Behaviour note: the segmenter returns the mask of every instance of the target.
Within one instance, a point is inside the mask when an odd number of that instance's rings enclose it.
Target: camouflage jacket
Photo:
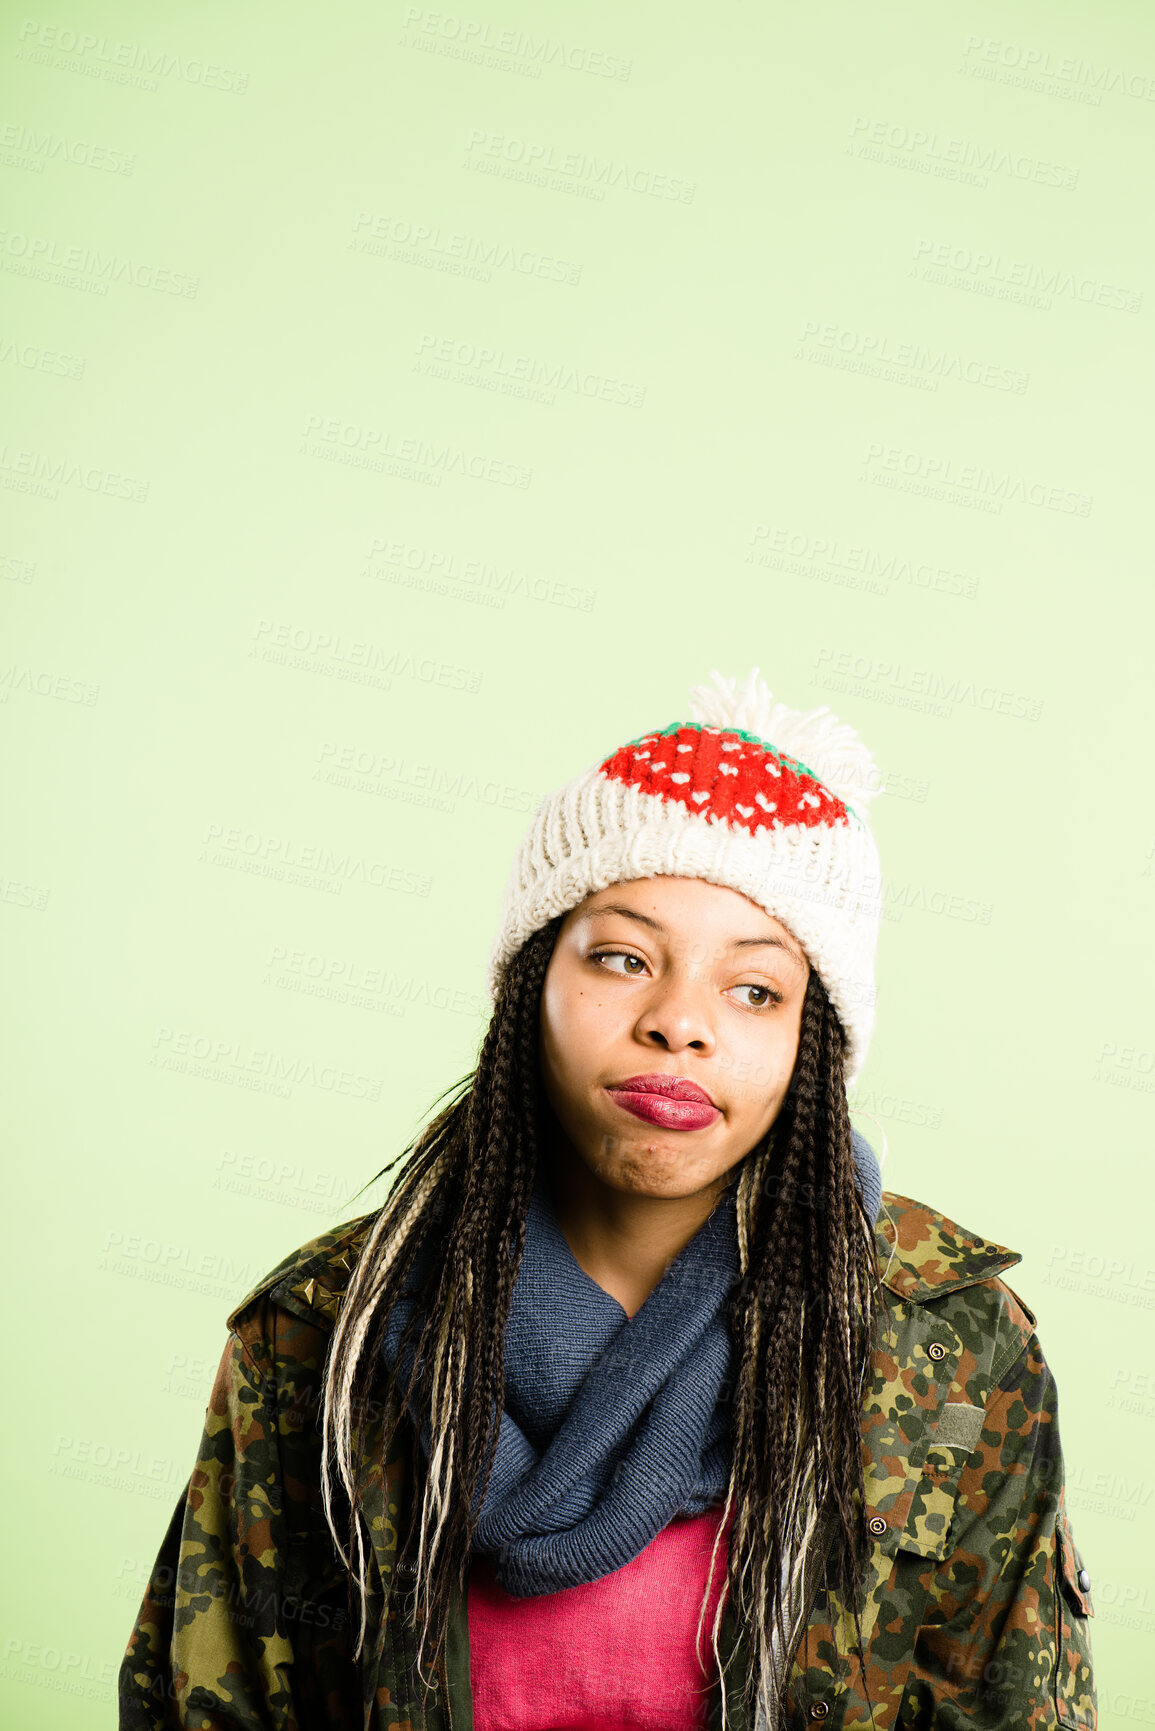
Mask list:
[[[805,1585],[792,1640],[785,1728],[862,1731],[1065,1726],[1094,1731],[1097,1715],[1089,1633],[1090,1582],[1067,1515],[1055,1385],[1034,1330],[1035,1317],[998,1275],[1021,1258],[911,1199],[886,1192],[876,1234],[888,1311],[861,1422],[871,1553],[860,1603],[863,1648],[856,1646],[851,1607],[815,1584]],[[370,1214],[319,1236],[288,1256],[233,1310],[195,1466],[169,1523],[120,1670],[120,1731],[388,1731],[473,1731],[467,1597],[457,1592],[435,1693],[425,1701],[406,1684],[417,1635],[394,1564],[408,1519],[415,1431],[403,1420],[388,1452],[372,1448],[362,1487],[372,1544],[369,1632],[358,1663],[344,1568],[325,1522],[320,1495],[320,1378],[332,1324],[372,1218]],[[733,1731],[750,1731],[739,1688],[748,1638],[727,1605],[721,1632],[722,1672],[711,1697],[710,1726],[720,1728],[722,1689]],[[389,1408],[369,1406],[375,1428]]]

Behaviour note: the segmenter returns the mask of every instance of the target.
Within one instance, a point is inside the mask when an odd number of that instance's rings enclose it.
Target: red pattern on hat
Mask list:
[[[817,826],[849,825],[846,806],[805,766],[744,731],[676,723],[662,732],[647,735],[620,748],[598,766],[603,775],[669,801],[676,801],[690,811],[746,828],[750,833],[792,825]]]

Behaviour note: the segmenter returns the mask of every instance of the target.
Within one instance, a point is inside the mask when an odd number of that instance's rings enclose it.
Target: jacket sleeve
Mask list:
[[[120,1731],[303,1731],[315,1724],[360,1726],[360,1691],[349,1653],[340,1560],[331,1565],[319,1543],[315,1489],[308,1466],[316,1451],[309,1446],[304,1464],[293,1456],[303,1448],[301,1412],[278,1397],[279,1361],[275,1349],[261,1354],[262,1366],[235,1331],[224,1349],[209,1403],[196,1463],[161,1546],[119,1673]]]
[[[917,1638],[897,1725],[917,1731],[1016,1726],[1032,1731],[1061,1727],[1096,1731],[1097,1707],[1088,1619],[1093,1613],[1089,1578],[1075,1543],[1066,1504],[1056,1385],[1034,1333],[988,1399],[981,1434],[960,1475],[949,1551],[939,1566]]]

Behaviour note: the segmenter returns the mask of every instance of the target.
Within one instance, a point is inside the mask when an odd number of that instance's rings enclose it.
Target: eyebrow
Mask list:
[[[602,914],[614,914],[637,921],[663,935],[668,935],[667,930],[660,922],[623,904],[605,903],[586,910],[579,917],[584,921]],[[771,945],[781,948],[796,960],[803,959],[799,951],[779,936],[769,934],[761,937],[734,938],[730,941],[729,948],[741,948]]]

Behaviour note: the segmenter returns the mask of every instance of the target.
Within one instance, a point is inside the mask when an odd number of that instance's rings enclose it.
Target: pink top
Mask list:
[[[491,1562],[479,1553],[472,1558],[467,1587],[474,1731],[681,1731],[708,1724],[709,1695],[719,1677],[712,1649],[712,1620],[725,1585],[728,1529],[717,1549],[707,1617],[698,1646],[694,1639],[722,1510],[717,1507],[699,1515],[675,1517],[634,1559],[606,1577],[530,1599],[510,1595],[498,1584]]]

